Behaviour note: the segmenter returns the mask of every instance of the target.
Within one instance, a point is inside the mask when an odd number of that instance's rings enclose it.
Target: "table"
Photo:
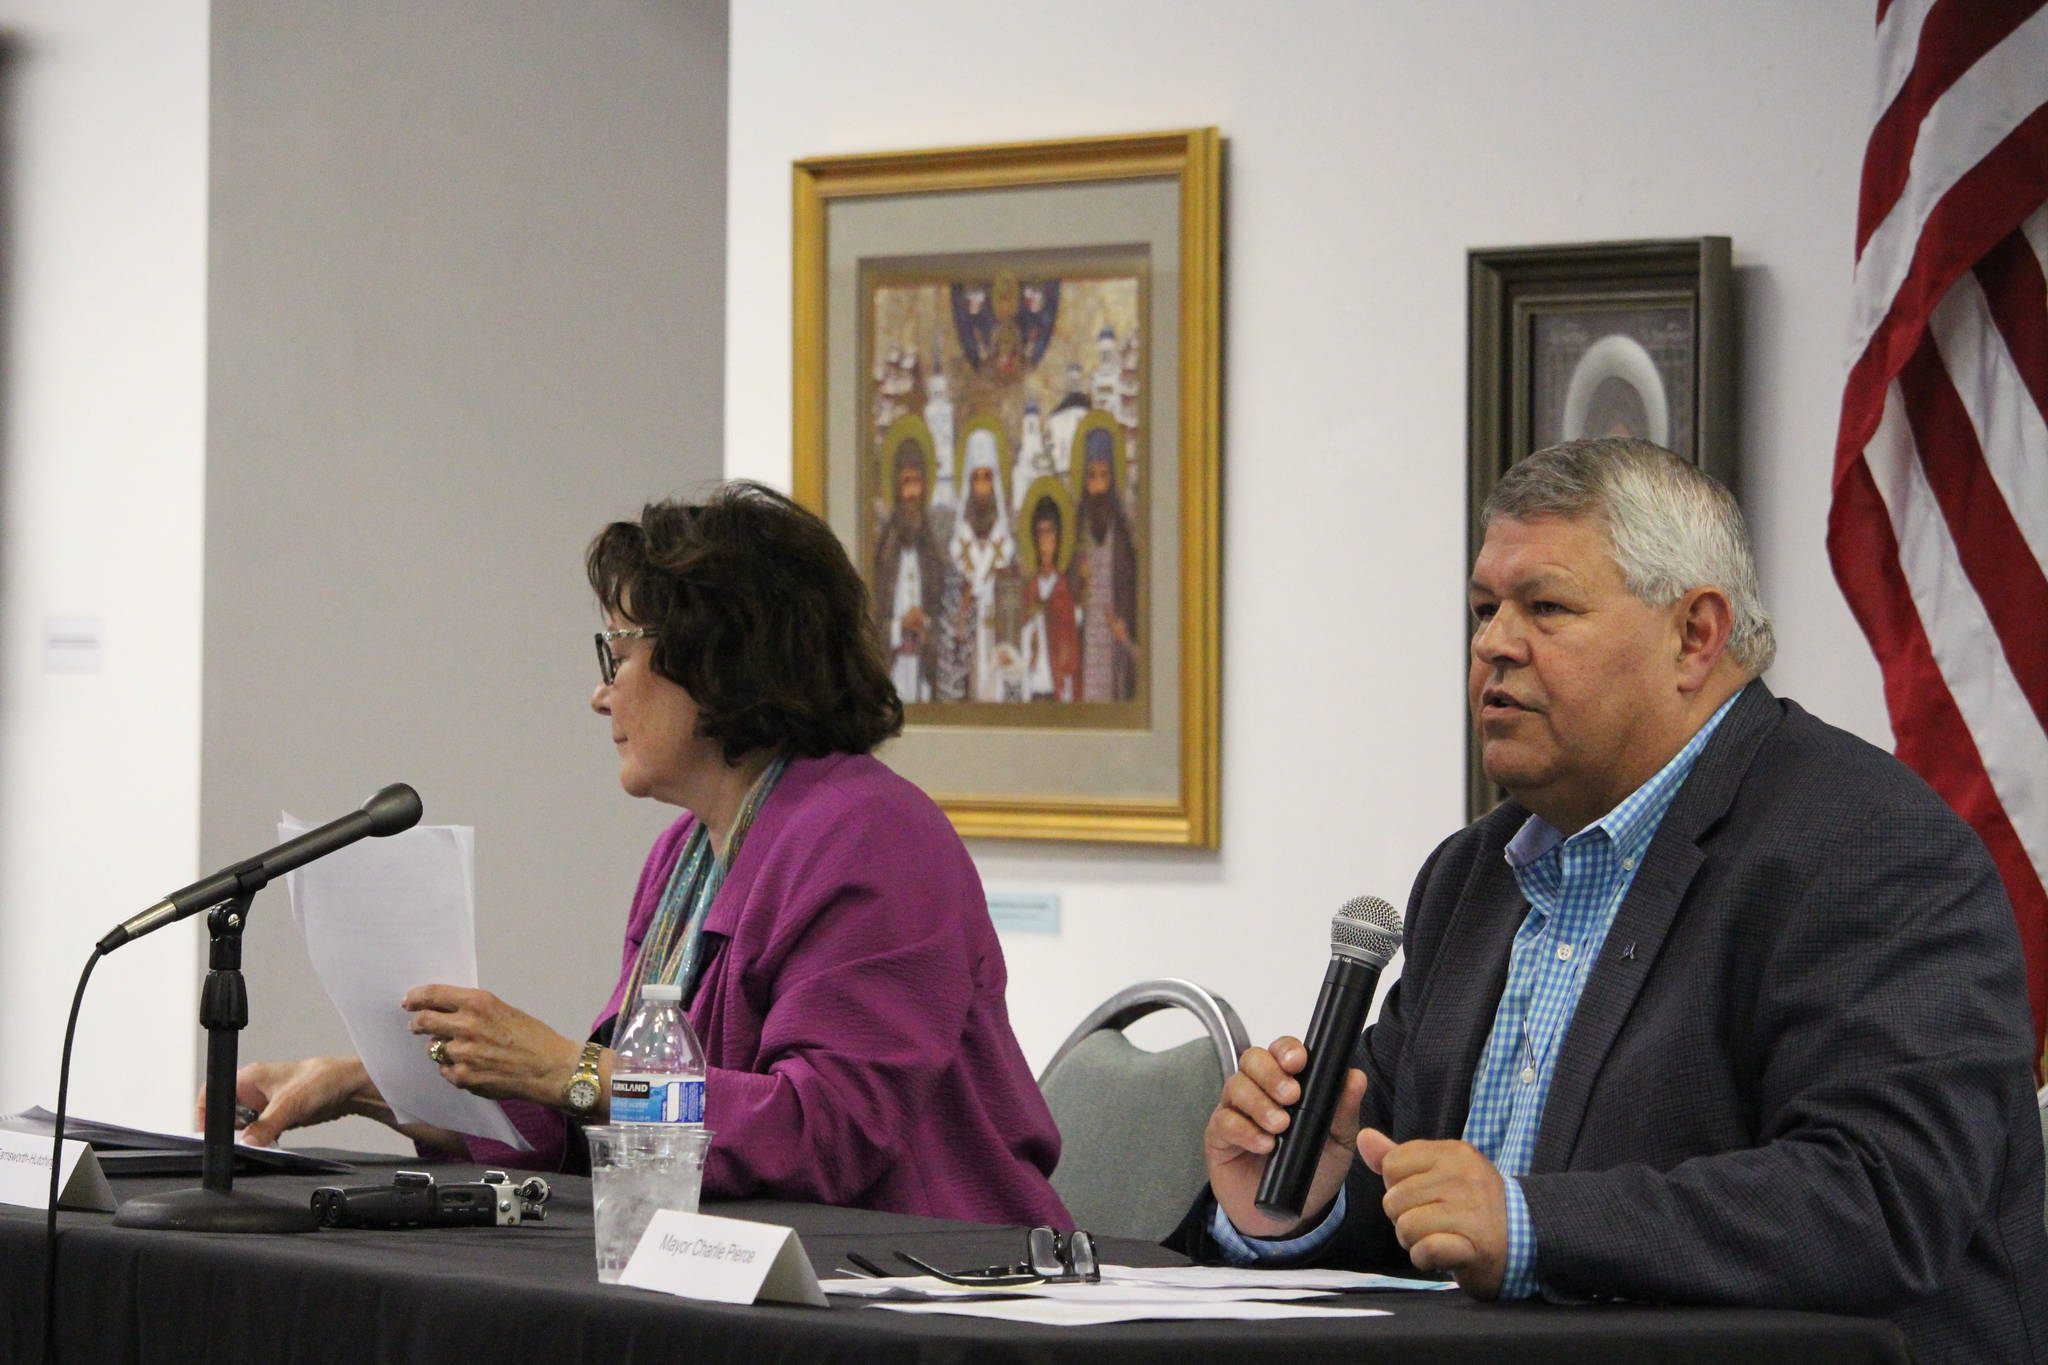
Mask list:
[[[417,1362],[423,1365],[601,1362],[605,1365],[719,1362],[1146,1362],[1174,1365],[1398,1361],[1405,1365],[1502,1359],[1575,1365],[1612,1361],[1800,1361],[1800,1365],[1911,1360],[1900,1332],[1884,1321],[1785,1311],[1477,1303],[1456,1292],[1354,1295],[1350,1302],[1393,1310],[1393,1316],[1247,1323],[1134,1323],[1069,1329],[895,1313],[838,1298],[830,1309],[703,1304],[595,1281],[588,1180],[556,1177],[546,1222],[503,1228],[324,1231],[280,1236],[174,1233],[113,1228],[110,1214],[59,1212],[59,1341],[63,1365],[153,1365],[157,1362]],[[1022,1255],[1021,1230],[787,1202],[709,1203],[704,1211],[796,1227],[820,1277],[831,1276],[849,1249],[883,1260],[900,1248],[943,1266],[988,1264]],[[29,1365],[38,1358],[43,1300],[43,1214],[0,1205],[0,1358]],[[359,1157],[356,1176],[242,1176],[237,1185],[300,1200],[321,1184],[384,1184],[403,1163]],[[1146,1242],[1104,1238],[1103,1261],[1166,1266],[1182,1259]],[[116,1178],[116,1198],[197,1183],[167,1176]],[[482,1167],[436,1167],[440,1181],[476,1179]]]

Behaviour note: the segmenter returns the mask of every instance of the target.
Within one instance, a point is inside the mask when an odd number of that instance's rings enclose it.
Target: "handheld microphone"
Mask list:
[[[1401,917],[1386,900],[1364,895],[1348,901],[1331,920],[1332,955],[1304,1042],[1309,1059],[1298,1079],[1302,1095],[1288,1111],[1291,1123],[1278,1137],[1255,1194],[1255,1207],[1269,1217],[1294,1219],[1301,1215],[1380,972],[1401,944]]]
[[[237,895],[253,893],[273,879],[366,837],[384,837],[413,827],[422,816],[422,802],[412,787],[399,782],[381,789],[357,811],[309,831],[252,858],[239,862],[174,892],[156,904],[122,922],[97,943],[102,955],[161,927],[217,905]]]

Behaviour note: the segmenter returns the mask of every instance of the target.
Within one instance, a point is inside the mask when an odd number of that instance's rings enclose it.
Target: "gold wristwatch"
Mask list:
[[[572,1117],[579,1120],[587,1119],[595,1112],[600,1097],[598,1064],[603,1050],[601,1043],[593,1041],[584,1045],[578,1065],[567,1085],[564,1094],[565,1103]]]

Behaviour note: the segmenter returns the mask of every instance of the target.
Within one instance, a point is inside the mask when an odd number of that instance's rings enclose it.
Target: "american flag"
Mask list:
[[[2037,1051],[2048,1010],[2048,553],[2048,88],[2048,6],[2041,0],[1879,0],[1877,24],[1877,99],[1863,168],[1846,383],[1839,429],[1828,544],[1835,573],[1880,662],[1899,757],[1925,777],[1976,829],[1998,864],[2017,917],[2026,956]]]

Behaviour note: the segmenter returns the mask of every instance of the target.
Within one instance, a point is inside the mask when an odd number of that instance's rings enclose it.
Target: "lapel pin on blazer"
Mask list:
[[[1629,941],[1625,946],[1622,953],[1622,957],[1627,960],[1633,960],[1635,956],[1635,945],[1633,941]]]

